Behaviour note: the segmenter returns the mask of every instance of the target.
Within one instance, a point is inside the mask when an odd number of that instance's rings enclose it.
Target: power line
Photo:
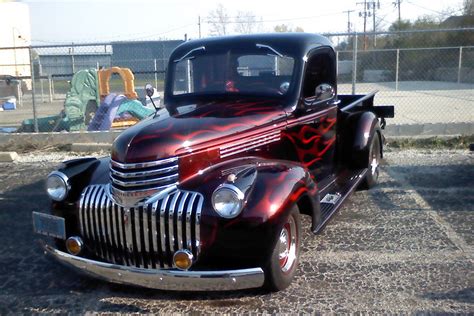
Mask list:
[[[344,12],[346,11],[341,12],[341,11],[337,12],[336,12],[318,15],[314,16],[298,17],[282,19],[264,20],[257,21],[260,23],[284,22],[289,21],[301,20],[308,19],[312,19],[321,17],[338,15],[346,13]],[[206,19],[207,20],[201,20],[205,23],[216,23],[229,24],[248,23],[248,21],[237,20],[239,19],[246,18],[256,18],[256,16],[242,16],[240,17],[231,17],[228,19],[235,19],[232,21],[222,21]]]

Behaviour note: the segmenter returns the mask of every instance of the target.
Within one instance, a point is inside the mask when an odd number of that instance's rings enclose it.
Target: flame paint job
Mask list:
[[[215,148],[222,144],[228,143],[240,138],[267,130],[282,128],[285,124],[286,115],[282,108],[281,104],[267,100],[237,100],[233,102],[214,102],[192,105],[197,108],[190,114],[184,114],[168,117],[164,119],[159,118],[147,120],[132,127],[123,132],[114,142],[111,155],[113,160],[128,163],[154,160],[196,151],[203,149]]]

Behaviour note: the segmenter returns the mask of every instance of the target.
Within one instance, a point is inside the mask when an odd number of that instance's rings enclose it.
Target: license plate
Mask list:
[[[33,215],[33,223],[34,231],[40,234],[61,239],[66,239],[65,222],[64,218],[43,213],[33,212],[32,217]]]

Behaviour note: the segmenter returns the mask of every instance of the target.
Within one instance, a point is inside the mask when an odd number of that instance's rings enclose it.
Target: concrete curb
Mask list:
[[[101,143],[73,143],[71,146],[71,151],[74,152],[93,152],[106,151],[110,151],[111,147],[111,144]]]
[[[15,152],[0,152],[0,162],[11,162],[15,161],[18,157],[18,154]]]
[[[115,139],[123,130],[114,130],[112,131],[90,132],[80,132],[40,133],[16,134],[4,133],[0,133],[0,147],[14,150],[42,148],[52,146],[72,146],[74,151],[84,151],[89,152],[93,151],[108,150]],[[384,133],[387,139],[406,138],[420,138],[446,137],[450,138],[457,137],[461,135],[474,135],[474,123],[438,123],[418,124],[390,125],[389,121]]]

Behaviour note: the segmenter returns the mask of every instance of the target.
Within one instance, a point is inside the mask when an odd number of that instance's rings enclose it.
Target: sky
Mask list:
[[[198,16],[201,17],[201,32],[203,37],[208,36],[210,27],[208,20],[209,12],[216,9],[219,3],[223,5],[231,19],[237,15],[239,11],[247,12],[260,20],[260,31],[269,32],[278,24],[286,24],[294,27],[298,26],[303,28],[305,32],[322,33],[347,31],[347,10],[355,10],[349,14],[353,30],[363,31],[363,18],[359,17],[359,12],[363,11],[363,0],[274,0],[270,1],[244,0],[233,1],[211,0],[139,0],[135,1],[117,0],[73,0],[69,1],[33,0],[23,0],[22,2],[28,4],[30,11],[32,44],[84,43],[135,40],[183,39],[185,34],[190,38],[199,38]],[[461,14],[462,0],[401,0],[401,18],[413,20],[420,16],[433,15],[443,19],[452,15]],[[394,3],[398,0],[379,0],[381,8],[376,10],[376,22],[384,29],[398,19],[398,10]],[[367,21],[367,30],[372,31],[372,16]],[[235,24],[231,24],[227,26],[232,32]]]

